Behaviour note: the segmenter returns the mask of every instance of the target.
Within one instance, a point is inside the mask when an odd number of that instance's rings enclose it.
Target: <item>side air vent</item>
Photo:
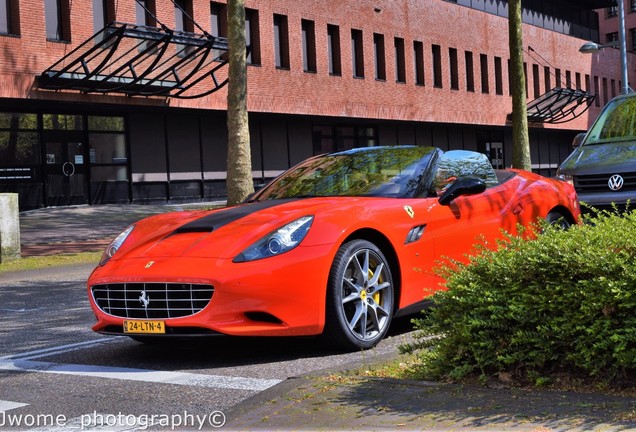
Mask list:
[[[425,230],[426,225],[422,225],[414,227],[410,230],[407,236],[405,243],[406,244],[412,243],[418,241],[422,236]]]

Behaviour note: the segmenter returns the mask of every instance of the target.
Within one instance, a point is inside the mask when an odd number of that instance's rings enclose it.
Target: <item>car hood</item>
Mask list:
[[[636,172],[636,142],[631,141],[623,143],[611,143],[580,146],[563,162],[559,169],[559,174],[572,175],[588,175]]]
[[[353,205],[364,198],[328,197],[279,200],[270,200],[210,211],[186,212],[170,213],[145,219],[135,224],[135,228],[112,260],[136,258],[178,257],[182,256],[216,258],[233,258],[264,236],[290,222],[307,215],[323,214],[331,208],[342,208],[343,200],[347,199],[347,206]]]

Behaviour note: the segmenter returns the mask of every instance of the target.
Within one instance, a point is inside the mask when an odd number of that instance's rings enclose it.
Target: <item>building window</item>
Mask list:
[[[248,64],[255,65],[260,65],[261,63],[260,47],[259,24],[259,15],[257,10],[245,8],[245,32],[246,44],[249,48],[249,52],[246,60]]]
[[[616,89],[616,83],[615,79],[611,79],[610,83],[611,93],[611,97],[613,98],[617,96]]]
[[[104,30],[111,22],[115,21],[115,15],[114,0],[93,0],[93,17],[94,33],[98,35],[94,38],[96,43],[100,42],[110,34]]]
[[[156,13],[156,9],[155,0],[136,0],[135,4],[136,10],[136,23],[139,25],[152,27],[156,26],[156,21],[155,17]]]
[[[495,90],[497,95],[503,95],[503,78],[502,61],[501,57],[495,57]]]
[[[175,26],[175,30],[178,32],[194,32],[194,24],[192,18],[192,0],[174,0]],[[194,47],[185,44],[175,43],[178,57],[185,57],[192,51]]]
[[[375,75],[376,80],[386,81],[386,71],[385,48],[384,35],[380,34],[374,33],[373,37],[374,47],[374,53]]]
[[[595,101],[594,102],[596,107],[600,107],[600,95],[599,80],[598,76],[594,76],[593,78],[594,88]]]
[[[419,41],[414,41],[413,48],[414,46],[414,69],[415,81],[416,85],[425,85],[424,58],[423,43]]]
[[[379,145],[377,127],[373,126],[319,126],[313,126],[312,135],[314,155],[363,147],[370,147]]]
[[[441,88],[443,87],[442,69],[441,58],[441,47],[438,45],[432,45],[432,51],[433,73],[433,77],[434,87]]]
[[[114,0],[93,0],[93,16],[94,32],[96,33],[106,27],[110,23],[115,20],[114,9]]]
[[[555,76],[556,86],[557,88],[561,88],[562,86],[562,78],[561,69],[557,68],[555,70]]]
[[[470,92],[475,92],[474,77],[474,66],[473,53],[469,51],[465,51],[465,58],[466,80],[466,90]]]
[[[618,41],[618,32],[614,32],[610,33],[607,33],[606,36],[606,42],[609,43],[616,41]]]
[[[70,41],[70,12],[68,0],[45,0],[45,9],[46,35],[47,39],[53,41]]]
[[[606,77],[603,77],[602,80],[602,89],[604,105],[605,105],[608,103],[609,99],[608,82]]]
[[[315,27],[314,21],[302,19],[301,23],[302,37],[303,61],[303,70],[306,72],[317,72]]]
[[[457,49],[453,48],[449,48],[449,55],[450,77],[450,85],[451,89],[455,90],[459,90],[458,66]]]
[[[576,89],[582,89],[581,82],[581,74],[578,72],[576,72],[575,75],[575,81]]]
[[[194,32],[194,24],[192,18],[192,0],[174,0],[175,10],[175,30],[185,32]]]
[[[550,68],[549,66],[545,66],[544,69],[544,76],[545,88],[546,92],[552,89],[551,78],[551,73]]]
[[[210,2],[210,13],[211,35],[217,37],[227,37],[227,7],[224,3]]]
[[[571,73],[570,71],[566,71],[566,76],[565,74],[566,80],[566,88],[572,88],[572,82]]]
[[[279,69],[290,69],[289,47],[289,43],[288,20],[287,16],[276,14],[273,15],[274,31],[275,66]]]
[[[327,47],[328,51],[329,73],[331,75],[341,75],[341,60],[340,37],[339,26],[335,25],[327,25]]]
[[[91,168],[91,185],[93,202],[108,202],[108,197],[126,201],[128,192],[128,161],[124,117],[88,116],[88,132],[89,156]]]
[[[611,6],[606,9],[607,13],[608,14],[606,14],[608,18],[612,17],[616,17],[618,14],[618,6]]]
[[[352,54],[352,62],[353,76],[356,78],[364,78],[364,65],[363,42],[363,35],[362,30],[352,29],[351,32]]]
[[[636,28],[632,28],[634,29],[630,29],[631,41],[632,41],[631,50],[632,52],[636,52]]]
[[[19,22],[19,5],[18,0],[0,0],[0,34],[15,35],[20,35]]]
[[[0,113],[0,166],[5,168],[14,166],[37,165],[40,163],[40,152],[37,116],[33,114],[7,113]],[[15,180],[25,176],[25,171],[18,171]],[[11,170],[5,170],[5,177],[8,173],[9,180],[13,180],[10,174]]]
[[[480,54],[480,58],[481,80],[481,93],[486,94],[490,93],[489,84],[488,59],[486,54]]]
[[[632,12],[636,12],[636,0],[630,0],[630,11]]]
[[[540,92],[540,82],[539,65],[535,64],[534,63],[532,67],[533,71],[533,91],[534,91],[533,95],[535,99],[539,97],[541,93]]]
[[[394,40],[395,52],[395,66],[396,82],[401,83],[406,83],[406,76],[405,53],[405,44],[403,38],[396,37]]]
[[[0,0],[0,34],[11,34],[11,19],[10,0]]]

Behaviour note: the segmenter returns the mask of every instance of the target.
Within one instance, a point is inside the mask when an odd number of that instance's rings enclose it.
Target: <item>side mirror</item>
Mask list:
[[[450,185],[438,201],[440,205],[449,205],[452,201],[461,196],[475,195],[483,192],[487,186],[485,182],[481,179],[476,177],[469,176],[467,177],[462,177],[458,179]]]
[[[572,147],[576,148],[580,147],[586,136],[586,133],[578,133],[573,140],[572,145]]]

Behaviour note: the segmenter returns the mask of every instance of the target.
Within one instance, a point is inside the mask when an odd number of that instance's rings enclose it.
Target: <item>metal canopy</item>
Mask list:
[[[568,122],[580,116],[588,109],[595,97],[595,96],[580,89],[560,88],[553,88],[536,99],[528,103],[527,110],[528,121],[538,123],[550,123],[555,124]],[[511,113],[507,117],[511,119]]]
[[[97,93],[121,93],[132,96],[158,96],[180,98],[199,98],[217,91],[227,83],[227,56],[228,46],[227,39],[204,34],[175,31],[164,27],[159,28],[126,23],[113,22],[84,42],[38,76],[38,84],[40,88],[52,90],[74,90]]]

